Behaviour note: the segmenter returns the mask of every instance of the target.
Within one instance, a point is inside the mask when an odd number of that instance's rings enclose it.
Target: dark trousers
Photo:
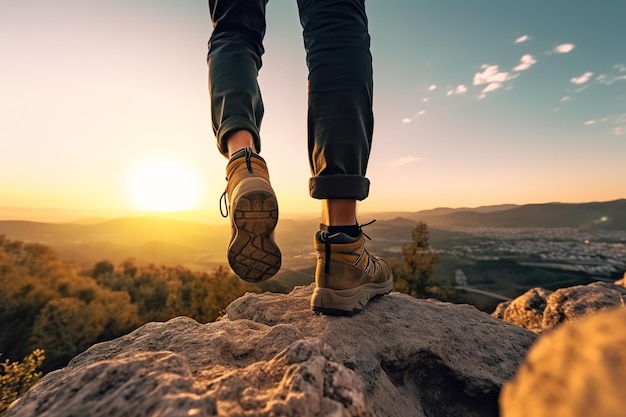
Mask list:
[[[365,176],[371,146],[373,129],[372,98],[372,61],[364,0],[297,0],[303,32],[307,66],[309,70],[308,125],[308,139],[309,159],[312,176],[309,182],[311,196],[320,199],[365,199],[369,191],[369,181]],[[227,154],[227,137],[237,130],[247,130],[252,134],[257,151],[261,150],[259,131],[264,111],[257,76],[262,63],[266,0],[208,0],[214,29],[210,40],[207,60],[213,129],[221,152]]]

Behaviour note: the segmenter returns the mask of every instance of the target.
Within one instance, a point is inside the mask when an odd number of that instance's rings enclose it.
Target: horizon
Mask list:
[[[109,210],[77,209],[56,207],[16,207],[0,205],[0,221],[26,221],[50,223],[72,223],[108,221],[126,218],[158,218],[201,223],[211,225],[227,224],[228,220],[218,213],[212,213],[202,210],[162,211],[138,210]],[[602,201],[582,201],[578,202],[562,201],[556,201],[536,202],[519,204],[511,203],[483,204],[476,206],[469,206],[449,207],[443,206],[413,210],[384,210],[358,211],[359,220],[369,215],[394,214],[404,213],[409,214],[439,210],[474,210],[484,208],[506,206],[514,206],[514,208],[530,205],[565,204],[563,205],[580,204],[607,203],[626,199],[625,197]],[[307,212],[281,212],[279,220],[284,219],[292,220],[301,219],[311,219],[319,216],[318,212],[311,211]]]
[[[476,3],[459,1],[449,4],[399,0],[395,8],[376,1],[367,3],[374,70],[374,141],[367,176],[371,182],[370,197],[359,204],[359,213],[515,204],[574,203],[623,199],[626,146],[626,58],[619,40],[626,38],[626,3],[615,0],[506,4],[493,0]],[[67,207],[90,212],[107,211],[161,213],[168,210],[191,209],[206,212],[210,222],[219,222],[218,200],[224,189],[225,159],[217,152],[211,127],[206,78],[206,45],[212,30],[207,5],[200,2],[63,0],[60,4],[39,0],[5,3],[0,14],[0,37],[5,65],[0,67],[0,78],[6,80],[0,100],[0,207]],[[263,149],[282,214],[316,213],[320,204],[309,197],[306,139],[307,74],[296,2],[269,2],[267,9],[268,24],[260,83],[266,110],[262,129]]]

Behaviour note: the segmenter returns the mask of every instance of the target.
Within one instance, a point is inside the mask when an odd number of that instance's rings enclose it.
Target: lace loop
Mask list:
[[[361,233],[369,240],[372,240],[370,236],[365,233],[362,229],[363,227],[368,226],[372,224],[377,220],[374,219],[364,224],[360,225],[357,224]]]
[[[229,210],[227,198],[227,190],[225,190],[222,194],[219,201],[220,214],[225,218],[229,216]]]

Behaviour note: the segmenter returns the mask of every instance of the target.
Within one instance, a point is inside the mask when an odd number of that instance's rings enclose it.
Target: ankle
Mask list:
[[[322,206],[321,223],[330,226],[350,226],[358,224],[356,217],[356,200],[338,199],[328,199],[322,201]]]
[[[245,148],[251,148],[254,153],[257,153],[252,135],[249,131],[244,130],[240,130],[233,133],[228,137],[227,142],[228,155],[227,156],[229,159],[237,152]]]

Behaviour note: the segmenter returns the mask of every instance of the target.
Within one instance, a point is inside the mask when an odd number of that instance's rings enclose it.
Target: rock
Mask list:
[[[564,325],[552,332],[542,336],[531,350],[514,378],[503,387],[500,405],[502,417],[552,417],[556,416],[571,417],[623,417],[626,413],[626,398],[623,386],[626,379],[626,308],[613,308]]]
[[[352,317],[331,317],[312,314],[309,304],[313,286],[297,288],[289,294],[247,294],[232,303],[221,320],[203,325],[188,318],[177,318],[164,323],[150,323],[123,337],[95,345],[71,361],[67,367],[47,375],[7,412],[6,417],[101,416],[371,416],[444,416],[485,417],[498,415],[497,401],[502,384],[511,377],[536,337],[533,333],[490,316],[470,306],[419,299],[396,293],[372,301],[363,312]]]
[[[543,330],[542,326],[544,311],[547,305],[547,297],[553,292],[540,288],[534,288],[529,290],[521,296],[517,297],[516,299],[499,304],[492,315],[508,322],[536,332]]]
[[[492,315],[508,322],[525,328],[538,333],[553,329],[566,321],[577,319],[589,314],[613,307],[623,305],[626,300],[626,287],[604,282],[596,282],[589,284],[559,289],[553,292],[538,288],[533,288],[515,299],[499,305]]]

